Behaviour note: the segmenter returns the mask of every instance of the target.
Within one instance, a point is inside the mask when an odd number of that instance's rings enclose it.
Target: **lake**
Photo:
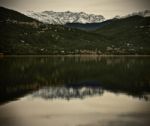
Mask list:
[[[9,56],[5,57],[0,57],[0,125],[3,126],[149,126],[150,124],[150,57],[146,56]]]

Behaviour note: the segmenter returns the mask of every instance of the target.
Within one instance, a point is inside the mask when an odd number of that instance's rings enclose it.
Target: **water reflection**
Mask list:
[[[86,126],[126,126],[130,125],[135,126],[150,126],[150,100],[149,102],[150,94],[150,57],[115,57],[83,56],[65,56],[35,57],[29,56],[23,57],[4,57],[0,59],[0,114],[0,125],[3,126],[44,126]]]
[[[32,125],[41,126],[50,126],[48,125],[57,126],[113,126],[111,125],[118,126],[126,126],[130,125],[135,126],[149,126],[150,122],[149,118],[150,116],[150,102],[143,101],[136,98],[128,97],[127,95],[119,94],[117,95],[113,93],[108,92],[104,92],[102,96],[96,95],[98,96],[87,97],[84,99],[70,99],[69,101],[65,99],[60,98],[52,99],[48,98],[48,100],[39,96],[35,97],[31,94],[21,98],[14,102],[11,102],[7,104],[0,106],[0,122],[1,126],[13,126],[11,125],[20,126],[34,126]],[[43,92],[42,95],[43,97]]]
[[[54,56],[46,57],[31,57],[10,57],[4,58],[6,57],[0,59],[0,98],[0,102],[3,103],[10,101],[23,96],[34,91],[36,91],[44,87],[55,87],[53,88],[62,87],[66,87],[67,91],[69,87],[74,87],[71,89],[76,90],[76,86],[80,87],[81,86],[83,87],[90,86],[91,89],[95,91],[94,86],[98,86],[102,89],[110,91],[116,93],[123,93],[148,100],[147,94],[149,94],[150,90],[150,70],[147,68],[150,68],[150,57],[113,57],[91,56],[60,56],[52,57]]]
[[[98,95],[102,95],[103,94],[103,90],[102,89],[98,87],[96,88],[86,87],[76,88],[60,87],[45,87],[37,91],[32,94],[33,97],[40,97],[44,99],[53,99],[60,98],[69,100],[73,98],[78,98],[82,99],[86,97]]]

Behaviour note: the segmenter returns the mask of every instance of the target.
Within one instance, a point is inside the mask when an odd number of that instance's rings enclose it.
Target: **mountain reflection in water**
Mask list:
[[[90,56],[48,56],[50,57],[45,56],[41,57],[35,56],[36,57],[28,56],[22,57],[6,57],[0,59],[0,102],[3,103],[14,100],[30,93],[40,90],[51,93],[50,89],[57,90],[60,95],[59,89],[63,88],[68,93],[70,89],[74,91],[75,95],[67,94],[71,96],[61,96],[64,97],[69,97],[67,98],[76,97],[80,96],[75,96],[83,86],[84,87],[87,89],[84,95],[84,96],[88,95],[88,90],[94,92],[101,91],[98,93],[102,94],[102,90],[107,90],[116,93],[124,93],[136,97],[143,98],[148,101],[148,95],[150,92],[150,57],[123,56],[119,57],[115,56],[116,57]],[[51,87],[47,89],[43,87]],[[86,87],[91,87],[87,88]]]
[[[0,124],[2,126],[71,126],[150,126],[150,99],[150,57],[143,57],[123,56],[119,57],[87,56],[39,56],[29,56],[21,57],[8,57],[0,58]]]
[[[50,99],[61,98],[69,100],[69,99],[74,98],[78,98],[82,99],[88,96],[102,95],[103,94],[103,90],[102,89],[97,87],[97,88],[84,87],[80,88],[74,88],[58,87],[47,87],[40,89],[40,90],[33,93],[33,97],[40,97],[44,99]]]

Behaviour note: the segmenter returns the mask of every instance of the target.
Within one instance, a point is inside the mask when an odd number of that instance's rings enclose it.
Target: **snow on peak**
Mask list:
[[[118,19],[125,18],[137,15],[144,17],[150,17],[150,10],[146,10],[144,11],[134,12],[125,16],[118,16],[118,15],[114,17],[114,19]]]
[[[133,13],[128,15],[128,16],[132,16],[137,15],[144,17],[149,17],[150,15],[150,10],[146,10],[144,11],[135,12]]]
[[[38,20],[44,23],[51,24],[59,24],[74,23],[98,23],[104,21],[105,18],[101,15],[87,14],[83,12],[78,12],[80,13],[67,11],[65,12],[61,12],[47,11],[39,12],[27,11],[26,15],[33,18]]]

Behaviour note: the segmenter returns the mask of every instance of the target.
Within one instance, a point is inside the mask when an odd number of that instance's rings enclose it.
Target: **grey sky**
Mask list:
[[[0,0],[0,5],[12,9],[22,12],[24,12],[28,10],[39,11],[51,10],[56,11],[70,11],[77,12],[82,11],[87,13],[100,14],[107,18],[109,18],[113,17],[117,15],[124,15],[137,11],[141,11],[146,9],[150,9],[150,0]]]

